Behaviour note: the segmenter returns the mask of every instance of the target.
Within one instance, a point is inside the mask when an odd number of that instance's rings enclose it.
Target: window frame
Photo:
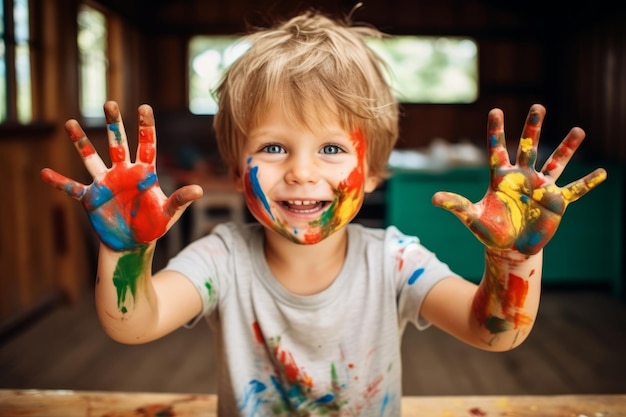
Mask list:
[[[35,103],[34,99],[35,85],[35,74],[34,55],[36,42],[34,41],[33,4],[32,0],[27,0],[28,16],[28,39],[27,37],[29,68],[29,89],[30,103],[29,116],[27,120],[21,122],[18,107],[19,94],[18,96],[18,76],[16,67],[17,61],[17,57],[16,50],[18,46],[15,31],[15,21],[14,17],[15,7],[15,0],[2,0],[3,14],[3,43],[5,47],[5,75],[4,84],[5,90],[4,105],[6,109],[6,113],[4,119],[0,119],[0,126],[21,125],[27,125],[32,124],[35,117]]]

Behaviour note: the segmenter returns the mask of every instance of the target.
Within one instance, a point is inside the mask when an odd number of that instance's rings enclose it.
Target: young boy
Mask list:
[[[219,416],[320,415],[401,415],[401,335],[407,322],[422,330],[433,324],[464,342],[485,350],[502,351],[514,348],[528,336],[538,311],[543,247],[555,233],[566,206],[603,181],[607,174],[602,168],[560,189],[554,183],[585,136],[581,129],[573,128],[539,173],[534,169],[539,135],[546,109],[537,104],[531,107],[521,139],[516,164],[510,165],[505,143],[502,111],[495,109],[488,114],[488,139],[491,180],[484,198],[475,205],[459,195],[441,192],[432,197],[434,204],[455,213],[485,246],[485,274],[479,286],[459,277],[414,238],[392,227],[374,230],[351,222],[361,207],[365,193],[371,192],[387,176],[386,163],[397,138],[398,106],[382,75],[380,61],[364,44],[364,36],[379,36],[373,28],[359,28],[310,12],[249,36],[251,47],[230,69],[218,89],[219,111],[214,121],[220,150],[257,223],[240,226],[229,222],[216,227],[211,234],[190,244],[162,270],[153,275],[150,267],[156,242],[203,192],[198,185],[184,186],[167,198],[159,187],[155,169],[156,150],[155,123],[150,106],[139,107],[139,140],[136,163],[130,162],[127,140],[117,103],[105,103],[112,167],[107,168],[76,121],[70,119],[65,125],[95,182],[83,185],[48,169],[42,170],[42,179],[82,202],[101,240],[96,291],[97,313],[106,332],[116,341],[132,344],[148,342],[205,318],[215,334],[218,354]]]

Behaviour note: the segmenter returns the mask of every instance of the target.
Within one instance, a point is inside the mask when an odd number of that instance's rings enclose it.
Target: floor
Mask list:
[[[488,353],[466,346],[434,328],[419,332],[410,327],[405,334],[403,342],[404,378],[404,395],[487,395],[593,393],[626,393],[626,302],[617,300],[608,292],[595,289],[562,290],[550,289],[544,291],[538,319],[532,334],[522,346],[507,353]],[[75,305],[60,305],[27,327],[0,341],[0,388],[97,390],[212,393],[216,391],[214,348],[210,331],[201,323],[191,330],[181,329],[160,340],[142,346],[125,346],[109,340],[98,324],[92,295],[88,294]]]

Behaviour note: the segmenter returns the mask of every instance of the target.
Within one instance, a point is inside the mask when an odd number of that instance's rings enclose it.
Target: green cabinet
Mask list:
[[[431,198],[436,191],[451,191],[462,195],[475,202],[483,197],[488,185],[488,167],[480,168],[457,168],[442,172],[432,172],[405,170],[395,170],[386,185],[386,225],[394,225],[407,234],[416,235],[425,246],[436,253],[438,257],[449,264],[453,270],[473,282],[479,282],[483,272],[484,258],[484,247],[452,213],[432,205]],[[622,287],[623,222],[624,210],[623,194],[624,188],[623,167],[610,165],[605,167],[608,173],[607,180],[579,200],[569,205],[558,230],[544,250],[544,261],[543,282],[550,284],[609,284],[616,294],[621,295]],[[589,173],[599,166],[572,162],[556,183],[562,186]]]

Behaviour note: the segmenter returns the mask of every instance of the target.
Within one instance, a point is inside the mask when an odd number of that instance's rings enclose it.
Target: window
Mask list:
[[[476,43],[471,38],[453,37],[400,36],[391,36],[383,39],[369,39],[368,44],[387,64],[389,68],[388,80],[392,86],[399,101],[403,103],[472,103],[478,98],[478,49]],[[192,38],[189,45],[189,108],[193,114],[215,114],[217,107],[212,92],[219,82],[224,72],[248,47],[235,36],[208,36],[204,35]]]
[[[100,11],[85,4],[81,4],[78,13],[78,46],[80,63],[79,64],[79,105],[82,116],[86,118],[102,118],[102,106],[107,97],[107,21],[105,15]]]
[[[219,82],[226,69],[247,50],[248,46],[235,36],[197,36],[191,39],[189,46],[189,107],[191,112],[195,114],[215,114],[217,107],[217,103],[214,98],[212,92]]]
[[[367,43],[389,66],[390,72],[388,80],[392,86],[399,101],[405,103],[472,103],[478,98],[478,64],[477,47],[476,42],[468,38],[448,37],[403,36],[395,36],[390,38],[378,39],[372,39]]]
[[[2,39],[0,46],[0,122],[12,122],[27,123],[32,120],[31,69],[31,58],[29,4],[28,0],[0,0],[0,32]]]

